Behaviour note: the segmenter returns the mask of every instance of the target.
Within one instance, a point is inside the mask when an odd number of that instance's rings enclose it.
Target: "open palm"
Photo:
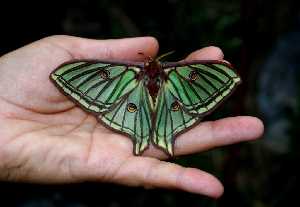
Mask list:
[[[0,180],[46,183],[58,183],[90,181],[105,181],[119,183],[134,186],[177,188],[214,197],[221,196],[223,189],[221,183],[213,176],[198,169],[186,168],[160,160],[167,158],[162,152],[151,147],[143,154],[146,156],[133,156],[132,151],[132,142],[128,139],[105,128],[96,121],[95,117],[89,115],[77,107],[57,90],[48,78],[51,71],[62,63],[74,59],[107,59],[142,60],[140,53],[154,57],[158,49],[158,43],[153,37],[132,38],[115,40],[94,40],[65,36],[52,36],[33,43],[8,54],[0,58]],[[261,121],[253,117],[233,117],[211,122],[204,122],[176,139],[175,150],[176,155],[187,154],[241,141],[256,139],[263,133],[263,126]],[[210,47],[193,52],[186,59],[223,59],[223,54],[218,48]]]

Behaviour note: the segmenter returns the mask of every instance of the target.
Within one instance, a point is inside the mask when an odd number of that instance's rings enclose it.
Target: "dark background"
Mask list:
[[[176,158],[172,161],[187,166],[200,168],[217,176],[225,186],[225,193],[218,201],[201,196],[174,190],[133,188],[110,184],[90,183],[53,186],[22,184],[0,183],[0,206],[48,207],[65,206],[76,207],[99,206],[117,207],[122,206],[198,206],[219,207],[223,206],[246,207],[267,207],[298,206],[299,164],[300,84],[299,80],[300,52],[300,12],[299,1],[294,0],[234,0],[223,2],[216,0],[176,0],[144,1],[139,0],[127,1],[94,0],[68,1],[46,1],[32,2],[15,0],[1,3],[0,12],[0,55],[4,54],[43,37],[55,34],[64,34],[101,39],[148,35],[154,36],[160,41],[160,53],[177,50],[171,61],[175,61],[195,50],[208,45],[215,45],[221,47],[225,54],[225,58],[235,65],[242,77],[243,83],[234,95],[222,107],[207,118],[211,120],[234,115],[251,115],[260,117],[265,123],[266,129],[263,139],[253,142],[233,145],[198,154]]]

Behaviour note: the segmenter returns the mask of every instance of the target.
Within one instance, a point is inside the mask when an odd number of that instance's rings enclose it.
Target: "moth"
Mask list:
[[[65,63],[58,67],[50,74],[50,78],[58,88],[63,93],[85,111],[94,115],[100,123],[118,133],[126,135],[132,139],[133,143],[133,154],[140,155],[146,150],[150,143],[164,151],[167,155],[174,156],[174,141],[178,135],[195,126],[200,122],[203,117],[210,113],[232,93],[239,83],[241,83],[241,79],[230,64],[226,62],[215,60],[202,60],[175,62],[160,62],[162,56],[156,59],[150,58],[142,62],[96,60],[77,60]]]

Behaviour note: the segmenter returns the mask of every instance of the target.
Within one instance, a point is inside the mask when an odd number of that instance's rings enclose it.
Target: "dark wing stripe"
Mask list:
[[[145,116],[148,127],[148,130],[151,130],[150,121],[149,117],[147,115],[147,111],[145,107],[145,98],[146,98],[148,106],[150,106],[149,99],[149,97],[147,96],[145,96],[146,88],[144,88],[143,96],[144,96],[142,100],[142,102],[141,106],[143,109],[146,116]],[[148,115],[151,116],[150,114]],[[150,111],[148,112],[150,113]]]
[[[83,76],[93,73],[99,71],[100,68],[94,68],[87,70],[83,71],[80,73],[75,75],[68,80],[66,80],[70,83],[75,80],[82,77]]]
[[[199,98],[197,99],[200,99],[200,103],[204,103],[206,101],[204,99],[199,96],[199,95],[193,87],[194,86],[190,86],[189,84],[189,87],[195,96]],[[190,105],[187,106],[194,106],[199,104],[199,102],[193,103],[192,101]],[[183,84],[184,86],[184,81]]]
[[[123,75],[126,71],[125,69],[123,72],[122,72],[118,75],[113,78],[109,79],[109,81],[107,80],[103,80],[98,82],[91,86],[85,91],[83,95],[85,95],[91,91],[93,89],[99,86],[103,83],[107,82],[107,84],[110,84],[116,79]]]
[[[110,121],[110,126],[113,121],[115,117],[119,111],[123,104],[124,103],[120,103],[120,104],[116,110],[115,111],[115,112],[112,117]]]
[[[206,99],[204,104],[202,104],[196,107],[198,109],[202,107],[204,106],[202,105],[209,105],[213,100],[214,102],[215,97],[222,95],[223,92],[228,89],[228,86],[232,85],[227,83],[232,82],[232,80],[230,80],[226,82],[226,85],[225,85],[221,88],[216,91],[216,93]]]
[[[191,88],[194,93],[198,98],[198,100],[199,98],[201,102],[204,102],[204,98],[203,100],[199,94],[198,94],[196,89],[195,86],[197,86],[202,90],[209,96],[211,96],[211,94],[201,85],[197,83],[193,84],[195,83],[191,83]]]
[[[131,93],[135,90],[136,90],[136,89],[138,86],[139,85],[135,86],[135,88],[134,88],[126,94],[124,94],[124,96],[115,104],[113,104],[109,107],[109,111],[108,112],[113,110],[117,107],[118,103],[125,102],[126,99],[127,101],[127,105],[128,103],[128,98]],[[94,102],[93,104],[95,104]]]
[[[91,80],[95,77],[95,73],[92,74],[83,81],[78,85],[77,84],[76,89],[78,89],[85,84]]]
[[[148,116],[146,115],[146,116],[145,115],[148,127],[149,131],[151,129],[150,122],[150,120]],[[144,105],[145,103],[143,99],[142,102],[142,107],[145,113],[146,114],[147,112],[147,111]],[[150,106],[149,104],[148,106]]]
[[[212,65],[205,64],[205,66],[209,67],[222,74],[226,76],[227,78],[232,79],[232,77],[227,73],[223,70],[216,66],[217,65],[211,64]]]
[[[164,125],[165,123],[164,128],[164,140],[167,147],[167,139],[166,132],[167,128],[166,130],[167,126],[168,118],[168,112],[167,103],[168,105],[167,100],[164,92],[163,96],[164,94],[164,101],[165,99],[164,103],[165,101],[164,107],[166,111],[165,112],[165,121]]]
[[[116,97],[117,97],[117,100],[119,98],[123,91],[131,81],[135,80],[135,78],[131,78],[133,79],[129,79],[126,83],[126,84],[123,85],[121,89],[118,93]],[[107,99],[110,100],[110,99],[111,98]],[[111,95],[110,97],[112,97]]]
[[[207,89],[200,84],[194,81],[195,82],[191,82],[191,85],[194,86],[194,85],[202,89],[206,94],[210,96],[211,95]],[[183,76],[179,74],[183,79],[189,82],[189,80],[184,77]],[[195,87],[193,91],[195,92],[196,88],[195,90]],[[201,75],[202,77],[202,74]]]
[[[143,103],[142,99],[143,99],[144,92],[144,88],[142,88],[140,96],[140,101],[138,102],[140,102],[139,106],[140,118],[140,122],[141,134],[142,139],[143,137],[143,115],[142,106],[141,106]]]
[[[211,87],[217,91],[218,89],[212,82],[199,72],[197,70],[196,73],[205,81],[206,81],[207,84],[211,86]]]
[[[179,77],[178,79],[180,84],[182,88],[185,95],[190,103],[190,105],[193,104],[193,103],[187,91],[186,90],[186,89],[181,79]],[[175,71],[178,76],[178,73],[176,69]]]
[[[156,133],[155,140],[156,138],[155,142],[158,143],[158,127],[160,124],[161,120],[161,116],[159,116],[158,120],[158,124],[156,126],[155,135]],[[156,116],[156,118],[157,118],[157,117]]]
[[[98,82],[92,86],[86,91],[83,94],[81,91],[77,91],[72,88],[71,85],[65,85],[66,89],[67,88],[74,93],[80,96],[80,99],[82,99],[86,101],[86,102],[90,102],[90,106],[92,104],[98,106],[100,108],[103,106],[96,103],[97,99],[101,95],[102,91],[102,90],[98,93],[96,98],[89,96],[87,94],[91,89],[95,88],[104,83],[108,81],[103,81]],[[127,83],[129,83],[136,78],[132,78]],[[112,80],[107,83],[107,86],[109,86],[109,84],[114,80]],[[63,78],[61,81],[66,82]],[[105,104],[105,102],[101,102],[99,103]],[[121,96],[120,95],[120,93],[119,93],[117,97]],[[125,84],[125,85],[126,86],[128,84]],[[123,88],[125,88],[124,86]],[[87,99],[88,98],[90,99]]]
[[[171,126],[171,132],[173,138],[174,127],[173,124],[173,119],[171,110],[169,108],[168,113],[169,111],[170,120],[171,124],[170,122]],[[181,110],[181,109],[180,108],[180,110]]]
[[[179,97],[180,100],[183,100],[183,98],[182,98],[180,93],[175,83],[170,79],[168,79],[173,86],[176,92],[178,97]],[[186,96],[189,100],[191,104],[187,106],[192,106],[194,111],[196,109],[195,106],[196,105],[199,103],[195,104],[194,105],[191,101],[190,97],[188,96]],[[186,123],[184,118],[183,113],[181,114],[184,121],[184,125],[186,126]],[[178,79],[181,84],[182,87],[182,84],[180,78],[178,78]],[[201,98],[202,102],[205,102],[202,100]],[[185,90],[184,86],[183,89]],[[176,73],[178,74],[177,71]]]
[[[110,96],[108,96],[108,97],[104,102],[106,103],[110,101],[113,96],[113,95],[118,88],[123,79],[124,76],[121,76],[119,80],[112,91]],[[124,85],[127,86],[127,85],[128,84]],[[121,90],[120,92],[122,92]]]
[[[183,114],[183,110],[179,110],[180,112],[181,117],[182,117],[183,124],[186,128],[186,122]],[[171,94],[171,97],[172,95],[175,100],[176,100],[176,99],[173,94],[169,93]]]
[[[92,104],[94,104],[97,100],[102,94],[111,84],[114,80],[115,82],[115,79],[110,79],[103,88],[99,91],[97,95],[93,100],[91,103]],[[129,80],[128,83],[135,79],[136,78],[133,78]],[[121,76],[119,80],[118,81],[119,83],[122,78]],[[102,102],[105,103],[107,103],[107,101]],[[126,84],[125,86],[127,86]]]
[[[170,80],[170,82],[173,86],[176,92],[178,97],[182,100],[184,99],[182,98],[180,93],[179,90],[176,85],[173,81],[174,80],[168,79],[169,82]]]
[[[184,117],[183,110],[180,110],[181,117],[182,117],[183,124],[186,128],[186,121]]]
[[[100,102],[102,104],[107,104],[107,103],[99,101],[100,100],[96,100],[101,96],[102,90],[105,88],[103,87],[101,91],[97,94],[96,98],[91,97],[87,95],[86,96],[86,92],[82,94],[81,92],[81,94],[75,93],[81,96],[81,99],[83,99],[89,102],[90,102],[90,107],[92,104],[98,106],[100,108],[104,106],[102,105],[98,105],[96,101]],[[115,108],[114,106],[118,104],[114,104],[114,105],[110,107],[111,110]],[[126,94],[128,95],[135,89],[133,89]],[[106,86],[109,86],[110,82],[114,81],[112,80],[109,82],[108,82]],[[132,81],[133,80],[135,79],[133,78],[129,80],[128,83]],[[85,96],[90,98],[91,100],[86,99]],[[107,81],[101,81],[101,84],[100,85],[105,82]],[[118,97],[119,99],[119,94]],[[122,101],[118,102],[119,103]],[[126,97],[128,97],[127,95]]]
[[[182,79],[185,81],[186,81],[191,84],[190,88],[191,88],[193,92],[197,97],[200,101],[200,102],[204,102],[204,101],[197,92],[193,85],[195,85],[202,89],[204,89],[202,90],[210,96],[209,92],[202,86],[201,85],[196,83],[197,82],[190,83],[189,80],[188,80],[180,74],[178,73],[177,73],[180,77]]]
[[[109,86],[111,86],[111,83],[116,80],[111,79],[113,80],[107,81],[109,82],[105,81],[107,82],[105,86],[103,86],[103,88],[99,91],[97,95],[92,101],[90,104],[90,105],[95,103],[97,100],[108,87],[109,89]]]
[[[225,82],[223,81],[225,80],[223,80],[214,74],[203,70],[199,71],[198,72],[198,73],[202,73],[204,75],[202,76],[207,76],[213,79],[214,80],[218,81],[222,86]]]
[[[94,73],[92,74],[78,85],[76,88],[77,89],[78,89],[85,84],[91,80],[96,76],[94,75],[98,75]],[[97,71],[98,73],[99,69],[108,68],[111,66],[109,65],[107,66],[105,66],[97,68],[96,72]],[[124,73],[123,72],[121,73],[120,74],[120,75]],[[118,78],[116,77],[118,76],[114,77],[114,78]]]
[[[122,128],[130,131],[133,133],[135,132],[130,128],[128,127],[124,127]],[[117,123],[114,123],[116,126],[121,127],[121,125]]]
[[[189,105],[192,106],[192,107],[195,111],[194,105],[191,99],[191,98],[186,90],[186,89],[181,79],[179,77],[178,81],[179,79],[179,82],[181,85],[183,89],[183,91],[185,95],[188,99],[190,103]],[[177,74],[178,74],[177,70],[175,70]]]
[[[110,84],[113,80],[107,81],[108,80],[103,80],[101,81],[100,81],[91,86],[83,93],[82,92],[82,96],[83,96],[87,95],[90,91],[96,88],[104,83],[108,83],[107,82]]]
[[[211,103],[215,100],[215,97],[219,96],[223,96],[222,93],[226,90],[228,90],[228,82],[226,83],[227,85],[222,88],[220,89],[222,90],[218,90],[217,93],[210,97],[206,100],[205,105],[209,105]],[[200,105],[196,107],[198,109],[204,106],[202,105]],[[230,83],[229,86],[231,85]],[[232,80],[231,81],[232,83]]]
[[[69,69],[65,71],[61,74],[59,75],[62,76],[63,76],[67,74],[83,68],[86,67],[87,67],[94,64],[95,63],[90,63],[86,62],[88,63],[84,63]],[[58,68],[61,68],[65,66],[65,65],[62,66]]]
[[[135,113],[134,120],[134,132],[133,130],[134,136],[133,135],[134,138],[138,137],[136,132],[137,128],[137,114],[139,113]]]
[[[121,131],[122,129],[123,131],[125,122],[127,110],[125,109],[124,115],[122,120]],[[128,98],[126,101],[127,103],[125,104],[128,104]]]
[[[141,142],[139,143],[141,143],[139,147],[139,152],[141,151],[141,147],[144,139],[143,130],[143,115],[142,106],[141,108],[142,101],[144,90],[144,88],[142,88],[140,92],[141,94],[140,93],[140,98],[139,103],[140,101],[139,106],[139,111],[138,111],[140,115],[139,117],[140,121],[141,138]]]
[[[156,131],[155,129],[156,137],[156,143],[158,143],[158,130],[158,126],[160,126],[160,124],[162,116],[160,116],[158,120],[158,123],[156,127],[157,127]],[[157,104],[160,104],[158,106],[162,105],[161,104],[161,102]],[[162,93],[161,91],[159,95],[162,96],[160,94]],[[161,101],[161,100],[160,99],[160,101]],[[160,108],[161,108],[161,107],[160,106]]]
[[[187,66],[193,69],[197,70],[197,72],[202,73],[216,80],[222,84],[226,83],[225,82],[217,76],[216,75],[211,73],[204,70],[201,70],[201,68],[194,67],[191,65],[189,65]]]
[[[74,90],[74,88],[67,84],[63,86],[66,88],[67,88],[73,93],[78,94],[76,95],[80,96],[80,99],[82,99],[86,101],[91,101],[83,96],[86,94],[84,94],[80,91],[78,91]],[[65,83],[66,82],[63,78],[62,81],[60,78],[59,81],[61,81]],[[93,98],[89,96],[85,96],[87,97],[91,99]],[[94,104],[98,106],[100,105]]]

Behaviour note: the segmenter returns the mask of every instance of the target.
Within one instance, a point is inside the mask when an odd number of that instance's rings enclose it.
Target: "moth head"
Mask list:
[[[146,67],[150,66],[150,63],[155,61],[151,56],[147,55],[146,56],[143,52],[139,52],[138,54],[143,56],[144,60],[144,66]]]

